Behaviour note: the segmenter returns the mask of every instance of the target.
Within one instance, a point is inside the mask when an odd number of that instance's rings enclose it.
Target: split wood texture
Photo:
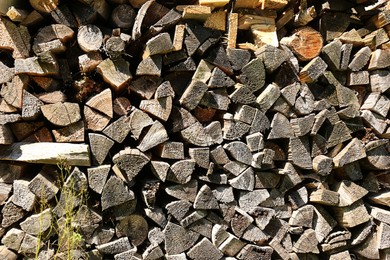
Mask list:
[[[194,0],[174,1],[135,0],[81,0],[69,1],[47,0],[1,0],[0,6],[0,259],[16,259],[24,256],[30,259],[264,259],[390,259],[390,118],[390,4],[384,0],[309,0],[305,1],[271,0]],[[64,248],[63,238],[50,227],[61,229],[67,225],[64,214],[73,215],[71,226],[84,240],[73,248]],[[65,162],[69,165],[68,174],[59,182],[55,164]],[[86,191],[89,198],[85,204],[80,198]],[[67,209],[69,198],[74,203]]]

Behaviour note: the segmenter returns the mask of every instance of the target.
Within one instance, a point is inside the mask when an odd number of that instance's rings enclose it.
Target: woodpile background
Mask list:
[[[162,1],[126,0],[1,0],[0,5],[0,203],[0,259],[167,259],[172,260],[197,259],[390,259],[390,119],[390,3],[385,0],[237,0]]]

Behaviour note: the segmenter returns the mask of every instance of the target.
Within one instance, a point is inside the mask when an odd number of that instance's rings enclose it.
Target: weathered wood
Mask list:
[[[99,165],[101,165],[105,159],[109,151],[114,144],[114,141],[113,141],[109,138],[103,135],[94,133],[89,133],[88,135],[89,139],[91,152],[93,161]]]
[[[389,60],[390,54],[390,49],[385,50],[379,49],[378,49],[373,52],[372,52],[368,67],[369,71],[370,70],[382,69],[388,67],[390,64]]]
[[[212,11],[211,7],[198,5],[186,5],[188,6],[184,6],[182,15],[183,19],[187,20],[191,20],[206,21],[207,18],[211,15],[211,11]]]
[[[33,143],[29,144],[23,143],[16,143],[7,146],[3,146],[3,149],[0,153],[0,159],[9,161],[10,160],[16,161],[36,163],[57,164],[60,157],[65,159],[69,165],[89,166],[90,162],[88,145],[82,144],[56,143]]]
[[[129,68],[129,63],[123,59],[112,60],[110,59],[106,59],[100,63],[97,67],[98,73],[102,75],[104,81],[111,85],[114,89],[114,91],[118,92],[122,91],[125,87],[127,82],[132,79],[132,75]]]
[[[336,218],[337,218],[340,225],[344,227],[353,227],[360,224],[367,222],[370,218],[364,205],[361,200],[360,200],[350,206],[345,207],[341,208],[334,208],[334,210],[336,214]]]
[[[111,119],[111,118],[106,115],[94,110],[87,106],[84,106],[84,119],[86,124],[86,128],[91,130],[98,131],[102,131],[109,123]]]
[[[342,44],[340,40],[336,39],[324,46],[321,51],[326,62],[332,70],[339,70],[341,66],[340,63],[342,60]]]
[[[191,160],[180,160],[171,165],[170,170],[169,172],[168,170],[167,180],[182,184],[188,183],[191,179],[191,176],[195,168],[195,161]]]
[[[80,120],[81,118],[79,106],[77,103],[73,103],[66,102],[62,103],[49,104],[41,106],[41,108],[42,112],[46,119],[50,121],[53,124],[59,126],[66,126],[76,122]]]
[[[150,128],[137,147],[137,148],[143,152],[148,150],[168,140],[168,136],[164,126],[158,121],[155,121]]]
[[[139,139],[144,128],[149,126],[153,124],[153,121],[147,114],[140,110],[136,109],[130,115],[130,130],[133,138],[137,140]]]
[[[2,17],[0,20],[0,34],[3,36],[0,41],[0,49],[3,49],[12,51],[13,58],[17,59],[21,58],[25,58],[29,57],[29,52],[31,48],[30,41],[30,36],[28,31],[25,26],[17,26],[12,22],[6,18]]]
[[[132,181],[133,179],[150,160],[150,158],[138,150],[136,149],[124,148],[126,149],[122,150],[113,157],[113,162],[122,170],[126,172],[127,181]]]
[[[121,116],[126,115],[130,112],[132,107],[130,101],[125,97],[118,97],[114,99],[113,104],[113,111],[117,116]]]
[[[139,76],[156,76],[160,77],[161,76],[162,66],[162,58],[159,54],[154,56],[150,56],[142,60],[139,64],[136,71],[136,75]]]
[[[123,4],[119,5],[113,9],[111,16],[111,18],[113,22],[117,27],[125,29],[132,29],[134,22],[136,14],[134,10],[130,5],[122,3]]]
[[[280,113],[276,113],[273,118],[271,124],[271,131],[268,136],[268,140],[269,139],[290,138],[294,136],[294,133],[289,121],[288,120],[284,115]]]
[[[252,60],[246,65],[241,69],[242,73],[240,76],[240,81],[248,87],[254,92],[260,89],[264,86],[265,80],[265,69],[261,58],[257,58]]]
[[[169,141],[159,145],[158,149],[158,153],[161,158],[174,159],[184,159],[184,144],[181,142],[175,142]]]
[[[42,1],[34,0],[29,0],[30,3],[33,8],[39,12],[44,13],[49,13],[57,8],[59,1],[57,0],[46,0]]]
[[[320,76],[323,74],[328,66],[320,57],[315,57],[317,58],[312,59],[301,71],[299,75],[301,81],[307,83],[311,83],[315,81]]]
[[[185,32],[185,25],[179,24],[180,25],[176,25],[175,30],[172,46],[173,46],[173,51],[178,51],[182,49],[183,45],[184,36]]]
[[[44,52],[46,53],[41,53],[38,57],[34,57],[23,59],[15,59],[15,74],[26,74],[34,76],[49,76],[58,75],[60,70],[59,69],[59,65],[56,59],[53,54],[49,52]]]
[[[351,163],[358,160],[363,158],[367,156],[366,155],[365,150],[361,141],[356,138],[354,138],[348,145],[333,158],[333,162],[336,168],[337,167],[341,167],[346,164]]]
[[[193,246],[196,242],[199,236],[199,234],[189,230],[187,230],[180,226],[171,222],[168,222],[168,223],[163,232],[164,232],[165,236],[165,251],[170,255],[179,254],[185,251]]]
[[[303,27],[296,30],[293,35],[281,39],[280,43],[289,47],[291,50],[297,57],[301,61],[307,61],[313,59],[319,55],[323,46],[323,41],[322,37],[320,33],[310,27]]]
[[[330,41],[341,36],[345,31],[348,27],[350,23],[350,19],[348,14],[341,12],[326,12],[321,16],[320,23],[320,29],[321,33],[323,36],[325,41]]]
[[[111,176],[108,180],[104,186],[101,199],[102,205],[102,210],[105,210],[109,208],[123,204],[123,203],[134,199],[134,193],[125,186],[123,181],[119,179],[119,178],[115,176]]]
[[[148,100],[152,98],[155,92],[159,86],[163,81],[160,77],[148,76],[144,76],[130,82],[130,91],[132,91],[144,98]]]

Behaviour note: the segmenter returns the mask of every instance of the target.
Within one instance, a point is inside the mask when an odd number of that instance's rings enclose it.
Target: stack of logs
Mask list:
[[[1,0],[0,5],[0,180],[1,237],[0,258],[12,260],[24,255],[29,259],[67,259],[69,251],[74,259],[246,259],[390,259],[390,120],[390,3],[385,0],[205,0],[194,1],[91,0]],[[64,222],[66,185],[77,183],[72,192],[88,192],[88,203],[75,203],[70,211],[74,213],[72,227],[76,228],[83,241],[72,248],[59,246],[58,231],[48,235],[50,229],[60,229]],[[73,166],[63,185],[59,187],[56,163]]]

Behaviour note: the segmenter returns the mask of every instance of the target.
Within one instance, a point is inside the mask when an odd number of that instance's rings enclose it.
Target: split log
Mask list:
[[[59,126],[66,126],[76,122],[80,120],[81,118],[79,106],[77,103],[72,103],[66,102],[64,103],[58,103],[45,105],[41,106],[41,108],[42,112],[46,119],[50,121],[53,124]]]
[[[38,57],[34,57],[23,59],[15,59],[15,74],[26,74],[34,76],[51,76],[58,75],[60,71],[58,62],[52,53],[48,52],[44,52],[46,53],[41,53]]]
[[[84,119],[86,124],[86,128],[95,131],[102,131],[109,123],[111,119],[111,118],[106,115],[99,112],[87,106],[84,106]]]
[[[134,177],[136,177],[141,170],[150,160],[150,158],[143,153],[136,149],[134,149],[126,148],[115,155],[114,154],[113,161],[121,170],[125,171],[127,179],[128,182],[132,181]]]
[[[111,85],[114,89],[114,91],[119,92],[123,90],[127,82],[132,79],[132,75],[131,75],[129,67],[129,63],[123,59],[112,60],[110,59],[106,59],[100,63],[97,67],[98,73],[102,75],[104,81]]]
[[[11,160],[15,161],[36,163],[51,164],[57,164],[59,159],[64,158],[69,165],[90,166],[90,161],[88,145],[82,144],[56,143],[33,143],[29,144],[25,143],[15,143],[11,145],[4,146],[2,151],[0,153],[0,160]]]
[[[31,48],[30,41],[30,34],[25,26],[17,26],[12,22],[7,19],[8,18],[0,17],[0,34],[3,36],[0,41],[0,49],[3,49],[12,51],[12,55],[14,59],[21,59],[29,57],[29,53]]]

